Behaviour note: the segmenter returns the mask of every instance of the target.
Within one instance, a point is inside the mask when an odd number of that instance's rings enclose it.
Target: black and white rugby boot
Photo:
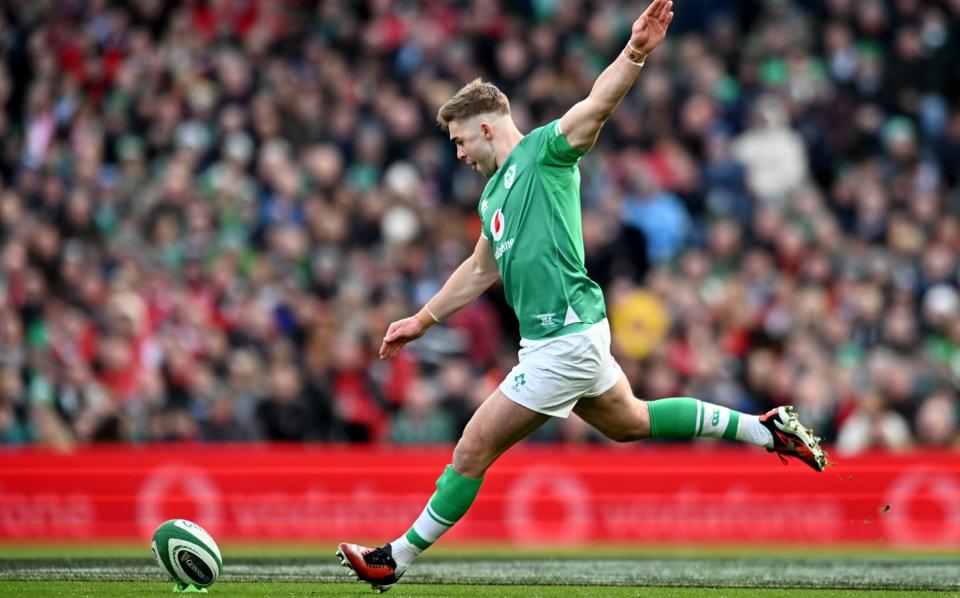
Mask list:
[[[335,554],[339,557],[342,566],[348,568],[350,572],[358,581],[369,583],[377,593],[387,592],[403,576],[405,569],[398,566],[392,555],[392,549],[390,543],[378,548],[373,548],[347,543],[340,543]]]
[[[797,458],[818,472],[823,471],[828,463],[828,455],[821,445],[821,439],[815,436],[812,430],[804,426],[800,421],[794,406],[782,406],[773,409],[759,417],[759,421],[772,433],[774,444],[768,451],[777,453],[781,460],[786,464],[784,455]]]

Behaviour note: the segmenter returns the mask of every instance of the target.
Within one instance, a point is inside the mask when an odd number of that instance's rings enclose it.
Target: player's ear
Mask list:
[[[492,140],[493,136],[493,128],[490,122],[484,121],[480,121],[480,131],[482,136],[487,140]]]

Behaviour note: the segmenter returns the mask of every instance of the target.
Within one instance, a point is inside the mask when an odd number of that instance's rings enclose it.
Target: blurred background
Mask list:
[[[595,77],[621,50],[643,3],[542,0],[403,1],[189,0],[5,0],[0,18],[0,442],[67,447],[89,442],[276,441],[395,444],[449,443],[516,360],[518,328],[498,286],[388,363],[375,358],[388,322],[415,312],[472,250],[480,231],[475,207],[486,179],[456,163],[455,149],[434,122],[437,107],[466,82],[481,76],[506,92],[522,132],[546,124],[587,94]],[[584,235],[589,273],[605,289],[618,359],[640,398],[690,395],[752,413],[791,402],[840,455],[877,447],[957,447],[960,359],[960,1],[956,0],[677,0],[671,31],[581,164]],[[581,444],[605,442],[573,417],[538,430],[533,442]]]

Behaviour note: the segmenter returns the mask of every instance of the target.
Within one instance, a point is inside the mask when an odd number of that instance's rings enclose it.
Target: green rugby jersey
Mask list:
[[[530,132],[523,138],[488,182],[481,197],[478,209],[482,222],[482,235],[491,242],[508,302],[518,317],[522,338],[533,340],[579,330],[606,317],[603,294],[599,286],[587,276],[584,260],[580,198],[580,175],[577,165],[584,152],[574,149],[560,131],[559,119]]]

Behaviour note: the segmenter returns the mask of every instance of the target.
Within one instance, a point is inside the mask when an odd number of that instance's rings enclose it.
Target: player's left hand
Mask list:
[[[649,53],[659,45],[664,38],[668,27],[673,17],[672,6],[672,0],[654,0],[633,24],[629,44],[637,51],[645,54]]]
[[[395,322],[391,323],[383,340],[379,353],[379,359],[388,359],[397,355],[405,344],[422,336],[426,331],[426,329],[421,321],[415,315]]]

